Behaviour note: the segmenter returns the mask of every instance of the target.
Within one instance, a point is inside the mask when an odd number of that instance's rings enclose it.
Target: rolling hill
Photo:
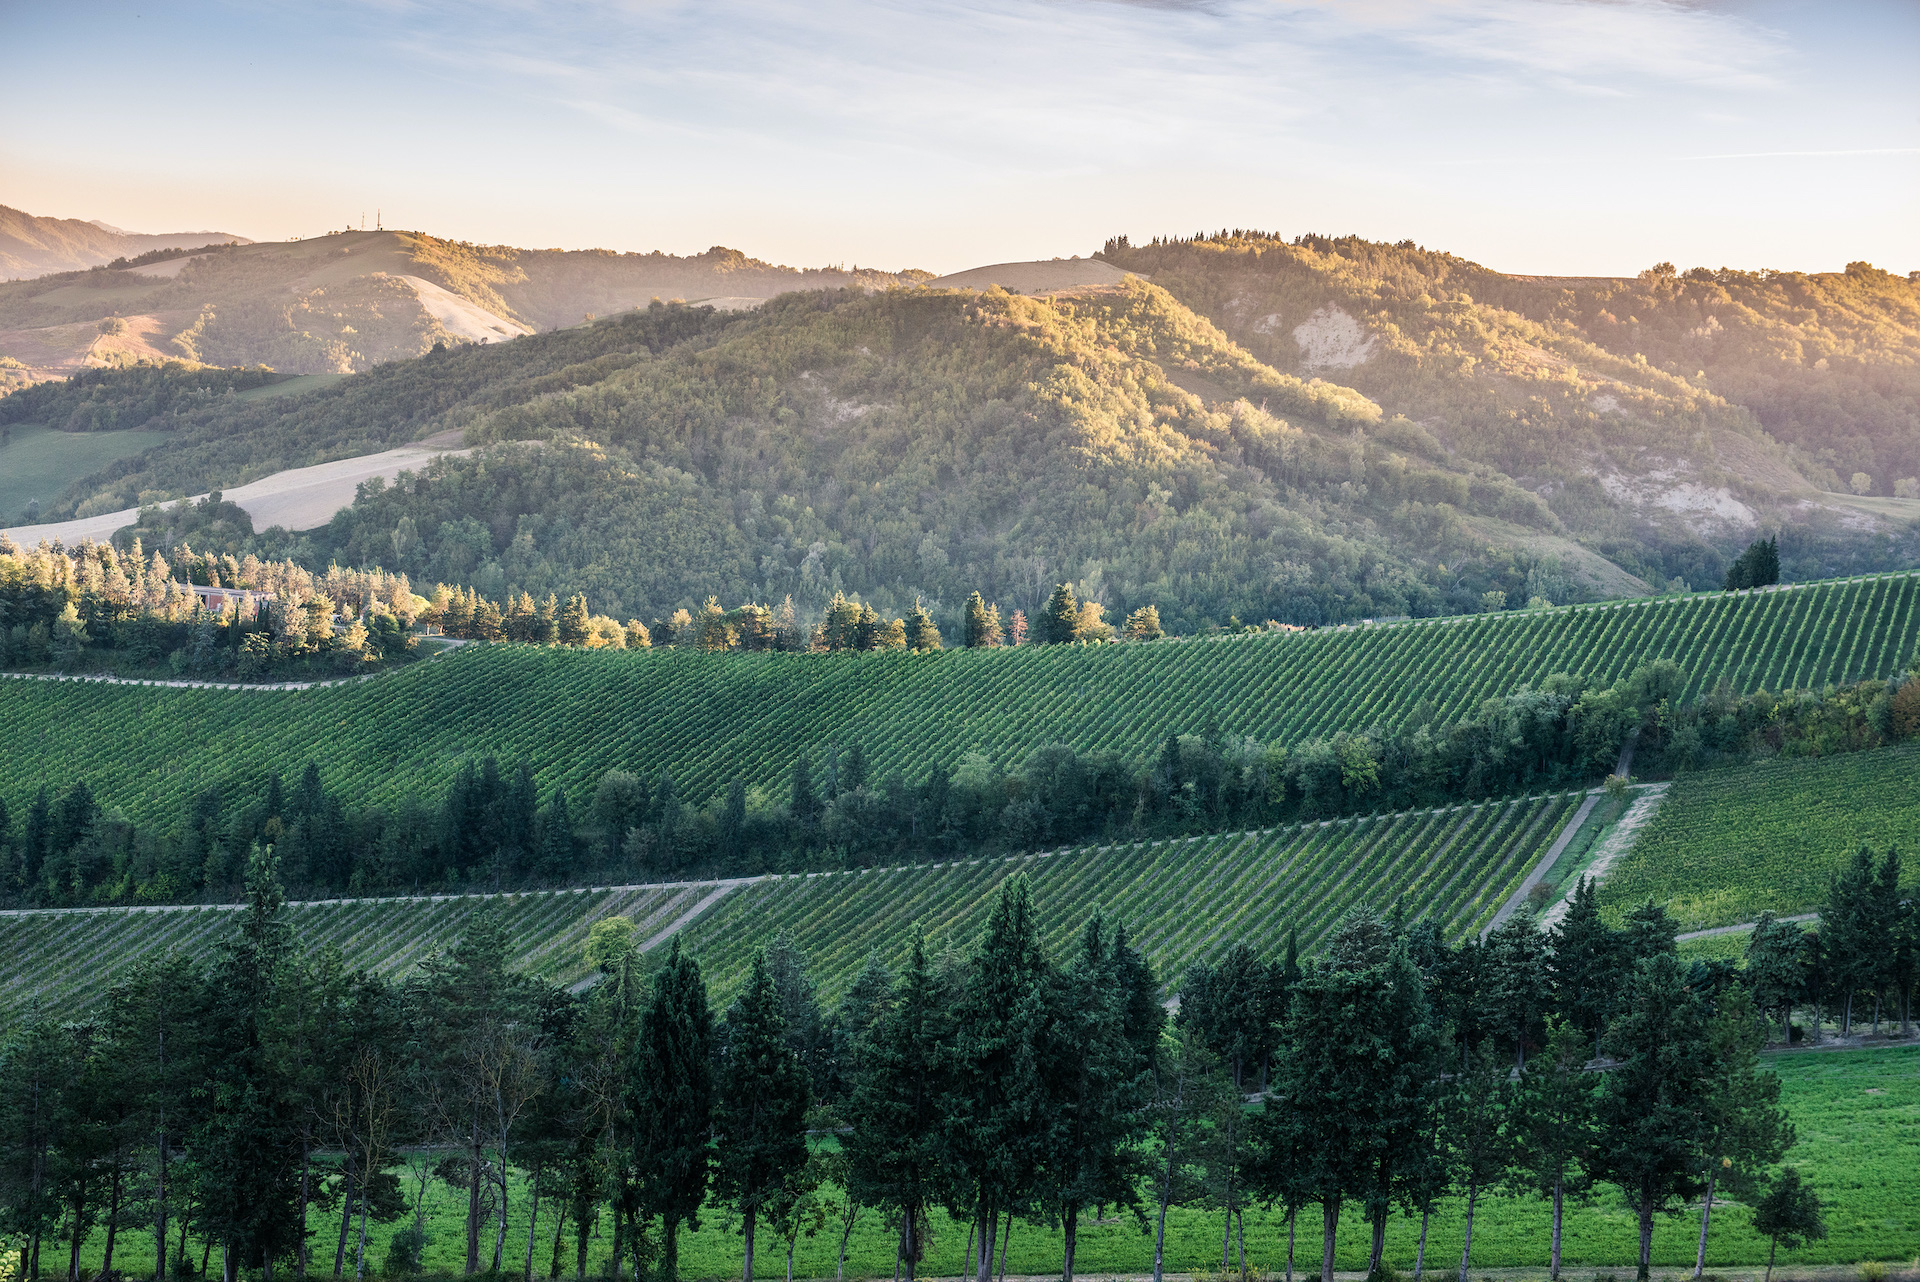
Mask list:
[[[32,379],[64,376],[76,370],[147,360],[185,359],[219,365],[265,364],[285,373],[345,373],[429,351],[436,343],[495,343],[647,304],[652,298],[683,298],[745,308],[781,292],[857,285],[870,287],[926,279],[928,272],[781,268],[720,246],[692,257],[476,246],[416,232],[346,231],[294,242],[212,244],[191,237],[135,238],[170,242],[105,253],[0,286],[0,354]],[[8,213],[0,210],[0,276],[4,273]],[[126,241],[79,223],[107,247]],[[181,253],[188,240],[202,251]]]
[[[232,233],[212,231],[147,234],[131,232],[99,222],[37,216],[5,206],[0,206],[0,280],[26,279],[56,273],[77,271],[162,250],[195,249],[213,245],[252,243]]]

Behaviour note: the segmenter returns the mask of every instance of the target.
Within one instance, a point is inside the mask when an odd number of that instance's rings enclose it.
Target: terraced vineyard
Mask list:
[[[1009,766],[1051,741],[1142,756],[1170,731],[1200,730],[1211,718],[1232,732],[1283,741],[1401,720],[1424,699],[1445,719],[1469,712],[1479,701],[1563,670],[1608,683],[1650,659],[1672,659],[1691,676],[1694,690],[1724,674],[1741,690],[1809,686],[1905,671],[1920,636],[1920,576],[1911,572],[1772,589],[1388,625],[1136,645],[850,655],[711,655],[682,651],[608,653],[479,646],[372,681],[302,692],[191,690],[56,682],[0,681],[0,785],[10,802],[45,780],[60,788],[78,777],[137,821],[177,815],[190,794],[213,783],[252,792],[270,766],[291,772],[310,757],[320,762],[329,787],[361,800],[384,800],[444,786],[462,753],[528,758],[542,787],[585,791],[607,768],[673,772],[680,796],[704,800],[734,778],[777,787],[799,751],[861,741],[878,776],[897,768],[915,779],[976,749]]]
[[[1920,872],[1920,743],[1819,759],[1777,760],[1675,779],[1653,821],[1599,887],[1603,909],[1614,918],[1648,897],[1666,904],[1680,931],[1749,922],[1766,909],[1787,916],[1818,909],[1831,876],[1863,843],[1880,852],[1892,844],[1903,850],[1909,884]]]
[[[870,951],[892,961],[918,922],[936,940],[969,945],[1000,882],[1017,871],[1029,874],[1049,944],[1063,951],[1096,904],[1126,918],[1131,933],[1166,979],[1237,938],[1275,949],[1290,926],[1311,947],[1352,904],[1404,902],[1412,915],[1435,914],[1451,937],[1479,928],[1503,903],[1579,804],[1580,794],[1557,795],[1142,845],[1074,849],[1043,855],[842,873],[769,877],[729,886],[714,883],[417,899],[323,901],[293,906],[292,923],[302,949],[338,946],[348,964],[397,975],[454,939],[474,910],[490,905],[503,915],[519,966],[565,983],[584,976],[581,948],[591,922],[615,913],[633,917],[644,940],[659,940],[688,913],[710,903],[681,933],[705,965],[716,999],[723,1000],[743,978],[749,953],[784,929],[809,953],[820,986],[832,996],[850,982]],[[232,909],[202,907],[19,913],[0,917],[0,1015],[18,1013],[33,1002],[78,1012],[129,966],[170,949],[204,956],[231,927]]]
[[[292,904],[289,915],[297,943],[304,951],[337,946],[348,964],[393,976],[411,969],[435,949],[451,943],[474,912],[490,906],[502,914],[520,967],[565,983],[585,975],[582,948],[590,924],[606,915],[627,914],[644,930],[659,931],[712,890],[701,886],[638,886],[492,896],[477,895],[403,899],[318,901]],[[37,1000],[43,1008],[78,1011],[95,1000],[122,974],[141,961],[175,951],[191,956],[207,956],[233,928],[233,908],[203,906],[19,912],[0,916],[0,1014],[13,1016]]]

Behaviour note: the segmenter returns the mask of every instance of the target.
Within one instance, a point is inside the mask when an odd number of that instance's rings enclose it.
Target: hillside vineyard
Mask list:
[[[323,901],[291,905],[289,919],[305,948],[339,947],[346,965],[396,979],[459,935],[475,912],[492,911],[502,919],[515,967],[566,984],[588,976],[581,947],[593,922],[616,914],[633,920],[639,940],[660,942],[681,919],[713,900],[679,931],[685,945],[701,958],[716,996],[730,996],[744,980],[752,952],[782,930],[810,955],[823,991],[838,995],[871,953],[894,965],[915,925],[962,950],[975,938],[1003,881],[1024,871],[1038,891],[1043,938],[1056,953],[1067,953],[1091,903],[1127,920],[1131,937],[1161,975],[1173,975],[1234,939],[1279,949],[1291,928],[1304,948],[1318,943],[1352,906],[1404,901],[1435,919],[1448,939],[1485,926],[1579,804],[1578,794],[1557,794],[1475,806],[1459,806],[1208,837],[863,871],[765,877],[740,884],[700,883],[419,899]],[[0,914],[0,954],[9,958],[0,1011],[89,1005],[130,968],[171,951],[204,957],[233,929],[234,913],[226,908],[184,907]]]
[[[85,778],[98,798],[141,823],[176,816],[194,792],[212,785],[257,791],[269,770],[307,759],[317,762],[330,789],[367,803],[444,787],[465,754],[529,760],[544,794],[557,787],[582,797],[608,769],[671,773],[680,796],[704,801],[736,780],[777,790],[798,756],[831,744],[863,744],[875,778],[897,771],[915,780],[974,751],[1011,766],[1049,742],[1143,757],[1169,733],[1222,730],[1282,743],[1377,725],[1396,727],[1417,710],[1443,721],[1558,671],[1610,683],[1650,660],[1671,659],[1689,679],[1688,699],[1725,677],[1738,692],[1806,688],[1903,673],[1920,639],[1920,576],[1907,572],[1747,592],[1462,617],[1438,621],[1133,645],[1028,647],[882,655],[710,655],[684,650],[606,653],[513,646],[476,647],[369,682],[296,692],[192,689],[16,680],[0,688],[0,738],[36,749],[0,758],[0,791],[15,796]]]

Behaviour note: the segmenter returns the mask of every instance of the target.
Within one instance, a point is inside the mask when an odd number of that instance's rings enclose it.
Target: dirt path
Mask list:
[[[1482,942],[1523,904],[1533,889],[1544,879],[1566,847],[1572,840],[1587,817],[1605,794],[1603,790],[1596,789],[1590,792],[1544,855],[1481,933]]]
[[[1663,782],[1645,787],[1602,841],[1585,875],[1597,883],[1603,879],[1612,866],[1631,849],[1639,830],[1649,822],[1661,804],[1669,785]],[[1550,928],[1562,920],[1571,906],[1572,898],[1578,887],[1578,882],[1541,917],[1542,929]]]

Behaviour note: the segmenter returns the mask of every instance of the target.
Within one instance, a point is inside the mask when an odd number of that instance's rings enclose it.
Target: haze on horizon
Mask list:
[[[1090,253],[1108,235],[1184,234],[1226,225],[1413,239],[1513,273],[1629,275],[1654,262],[1832,271],[1857,258],[1904,273],[1920,262],[1920,7],[1909,3],[1682,3],[1665,0],[1370,0],[1282,5],[1245,0],[827,1],[817,5],[661,0],[320,0],[307,6],[117,0],[93,7],[0,5],[12,57],[0,94],[0,204],[153,232],[215,227],[265,241],[322,233],[379,213],[387,225],[488,243],[693,253],[719,242],[777,262],[955,270],[985,262]]]

